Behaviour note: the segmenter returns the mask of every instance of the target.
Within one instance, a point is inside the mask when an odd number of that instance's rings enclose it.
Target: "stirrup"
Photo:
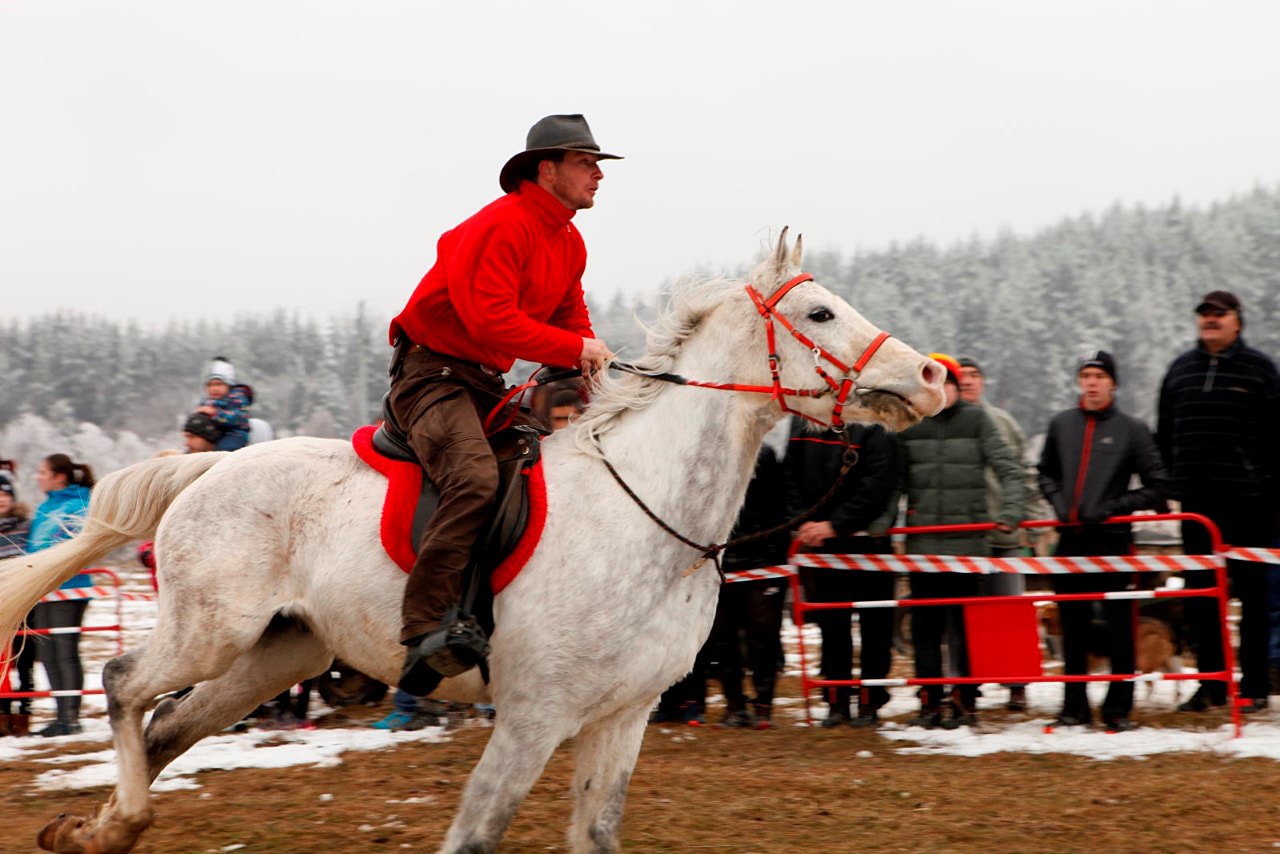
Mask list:
[[[451,609],[445,616],[443,627],[427,635],[418,646],[419,655],[427,665],[445,677],[455,677],[471,669],[486,659],[490,651],[486,634],[474,616]]]

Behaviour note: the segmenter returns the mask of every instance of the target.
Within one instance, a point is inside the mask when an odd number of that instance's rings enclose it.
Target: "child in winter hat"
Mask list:
[[[248,441],[249,414],[248,409],[251,402],[245,386],[237,385],[234,367],[229,360],[222,356],[215,356],[205,371],[205,396],[195,412],[207,415],[222,433],[216,444],[216,450],[236,450],[246,445]]]

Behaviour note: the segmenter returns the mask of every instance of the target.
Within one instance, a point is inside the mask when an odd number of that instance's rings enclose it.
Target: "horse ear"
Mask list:
[[[790,226],[784,226],[781,230],[773,256],[771,260],[771,265],[779,279],[784,278],[788,267],[788,254],[787,237]]]
[[[780,233],[774,250],[766,262],[756,269],[753,275],[766,291],[771,292],[791,278],[794,270],[798,270],[802,251],[802,239],[797,238],[794,248],[789,248],[787,238],[789,227],[784,226]]]

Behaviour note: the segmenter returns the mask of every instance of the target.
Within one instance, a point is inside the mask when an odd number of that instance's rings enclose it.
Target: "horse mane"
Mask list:
[[[656,319],[648,323],[636,318],[646,333],[646,352],[631,363],[640,372],[650,374],[669,372],[673,367],[683,344],[697,329],[705,317],[741,286],[741,281],[724,277],[706,278],[691,277],[678,280],[668,293],[664,308]],[[599,457],[598,438],[615,426],[625,412],[646,409],[662,391],[664,384],[636,374],[601,371],[592,378],[592,401],[574,424],[576,447],[588,454]]]

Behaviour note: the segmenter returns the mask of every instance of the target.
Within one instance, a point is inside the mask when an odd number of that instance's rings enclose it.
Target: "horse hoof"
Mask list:
[[[68,838],[69,835],[78,831],[84,826],[85,822],[84,818],[59,814],[42,828],[36,839],[38,846],[42,849],[60,854],[83,854],[84,848],[78,843]]]

